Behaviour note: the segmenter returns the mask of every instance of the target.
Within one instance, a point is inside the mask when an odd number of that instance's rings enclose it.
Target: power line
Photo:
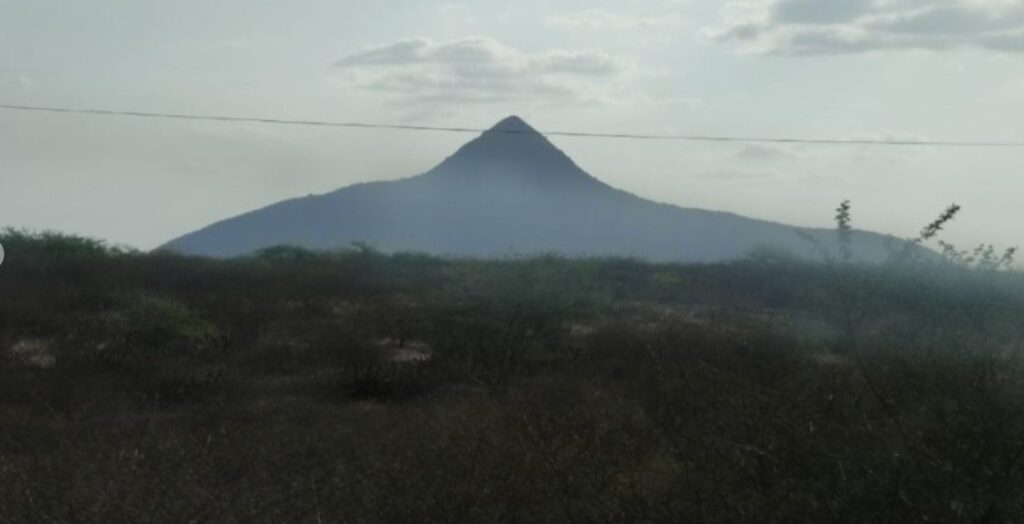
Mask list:
[[[98,109],[0,104],[0,109],[22,111],[164,119],[283,125],[412,131],[466,133],[480,133],[491,131],[509,134],[528,134],[532,131],[509,129],[492,130],[481,128],[435,126],[403,124],[389,124],[347,121],[331,121],[207,115]],[[980,141],[887,140],[881,139],[823,139],[784,137],[771,138],[765,137],[616,133],[557,131],[539,132],[547,136],[613,139],[644,140],[789,144],[828,145],[912,146],[1022,148],[1024,142]]]

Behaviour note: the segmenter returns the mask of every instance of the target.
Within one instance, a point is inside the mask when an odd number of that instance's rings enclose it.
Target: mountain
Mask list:
[[[798,228],[721,212],[685,208],[649,201],[610,186],[589,175],[522,119],[512,116],[497,124],[425,174],[402,180],[357,184],[326,194],[289,200],[216,223],[171,241],[162,247],[180,253],[221,257],[243,255],[266,247],[285,244],[316,249],[339,249],[359,240],[384,251],[413,251],[445,255],[493,257],[520,254],[557,253],[572,256],[629,256],[659,261],[711,262],[740,257],[759,247],[777,248],[814,257],[810,243],[797,234]],[[886,256],[885,236],[858,231],[853,239],[858,259],[878,260]],[[803,229],[827,244],[835,244],[832,231]]]

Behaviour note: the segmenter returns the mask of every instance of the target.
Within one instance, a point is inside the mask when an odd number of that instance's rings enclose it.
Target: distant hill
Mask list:
[[[814,256],[810,244],[796,233],[799,228],[720,212],[686,208],[649,201],[610,186],[589,175],[527,123],[513,115],[497,124],[425,174],[402,180],[359,184],[321,195],[288,200],[217,223],[171,241],[162,248],[182,253],[218,257],[241,255],[271,246],[284,244],[315,249],[336,249],[360,240],[382,251],[413,251],[444,255],[491,257],[555,252],[570,256],[627,256],[659,261],[710,262],[741,257],[760,247],[783,249],[800,256]],[[876,261],[886,256],[886,236],[858,231],[853,239],[857,259]],[[827,245],[835,244],[832,231],[803,229]]]

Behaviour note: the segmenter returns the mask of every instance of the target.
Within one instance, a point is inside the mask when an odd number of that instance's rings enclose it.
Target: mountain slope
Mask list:
[[[467,144],[426,174],[398,181],[358,184],[331,193],[285,201],[217,223],[169,242],[164,248],[182,253],[222,257],[240,255],[274,245],[286,244],[316,249],[334,249],[360,240],[385,251],[416,251],[447,255],[492,256],[554,252],[572,256],[630,256],[659,261],[716,261],[743,256],[757,247],[773,247],[810,255],[810,245],[796,234],[796,228],[727,213],[683,208],[653,202],[611,187],[590,176],[534,129],[517,117],[510,117]],[[857,232],[855,239],[857,258],[879,260],[886,254],[884,236]],[[804,230],[831,243],[833,235],[825,231]]]

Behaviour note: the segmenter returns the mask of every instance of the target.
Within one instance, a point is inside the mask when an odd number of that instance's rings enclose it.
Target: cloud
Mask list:
[[[34,89],[35,85],[34,75],[35,71],[28,69],[0,69],[0,92],[4,91],[8,88],[14,88],[14,90],[24,93],[30,92]]]
[[[872,0],[832,0],[828,1],[816,0],[782,0],[774,2],[772,15],[775,20],[785,23],[809,23],[813,24],[850,22],[860,17],[870,10],[873,4]]]
[[[776,173],[770,172],[757,172],[727,169],[721,169],[715,171],[704,173],[697,177],[701,179],[718,181],[723,182],[749,182],[759,180],[765,180],[777,177]]]
[[[1024,2],[1017,0],[733,0],[726,5],[724,24],[704,32],[715,41],[737,45],[744,51],[779,54],[844,54],[894,49],[922,49],[939,50],[969,47],[1012,52],[1024,50]]]
[[[490,37],[469,37],[456,40],[441,42],[425,39],[410,39],[361,50],[344,57],[335,64],[341,81],[347,85],[383,93],[408,101],[449,102],[469,103],[524,99],[536,99],[564,101],[585,101],[598,95],[609,82],[623,75],[625,67],[621,61],[611,55],[595,52],[558,50],[531,54],[503,44]]]
[[[669,14],[661,16],[637,16],[614,12],[604,8],[593,8],[565,14],[555,15],[545,17],[544,22],[548,26],[567,29],[608,30],[661,28],[679,26],[683,20],[679,14]]]
[[[760,145],[748,145],[739,150],[736,155],[738,159],[753,161],[772,161],[790,159],[794,157],[791,153],[779,148],[771,147]]]

